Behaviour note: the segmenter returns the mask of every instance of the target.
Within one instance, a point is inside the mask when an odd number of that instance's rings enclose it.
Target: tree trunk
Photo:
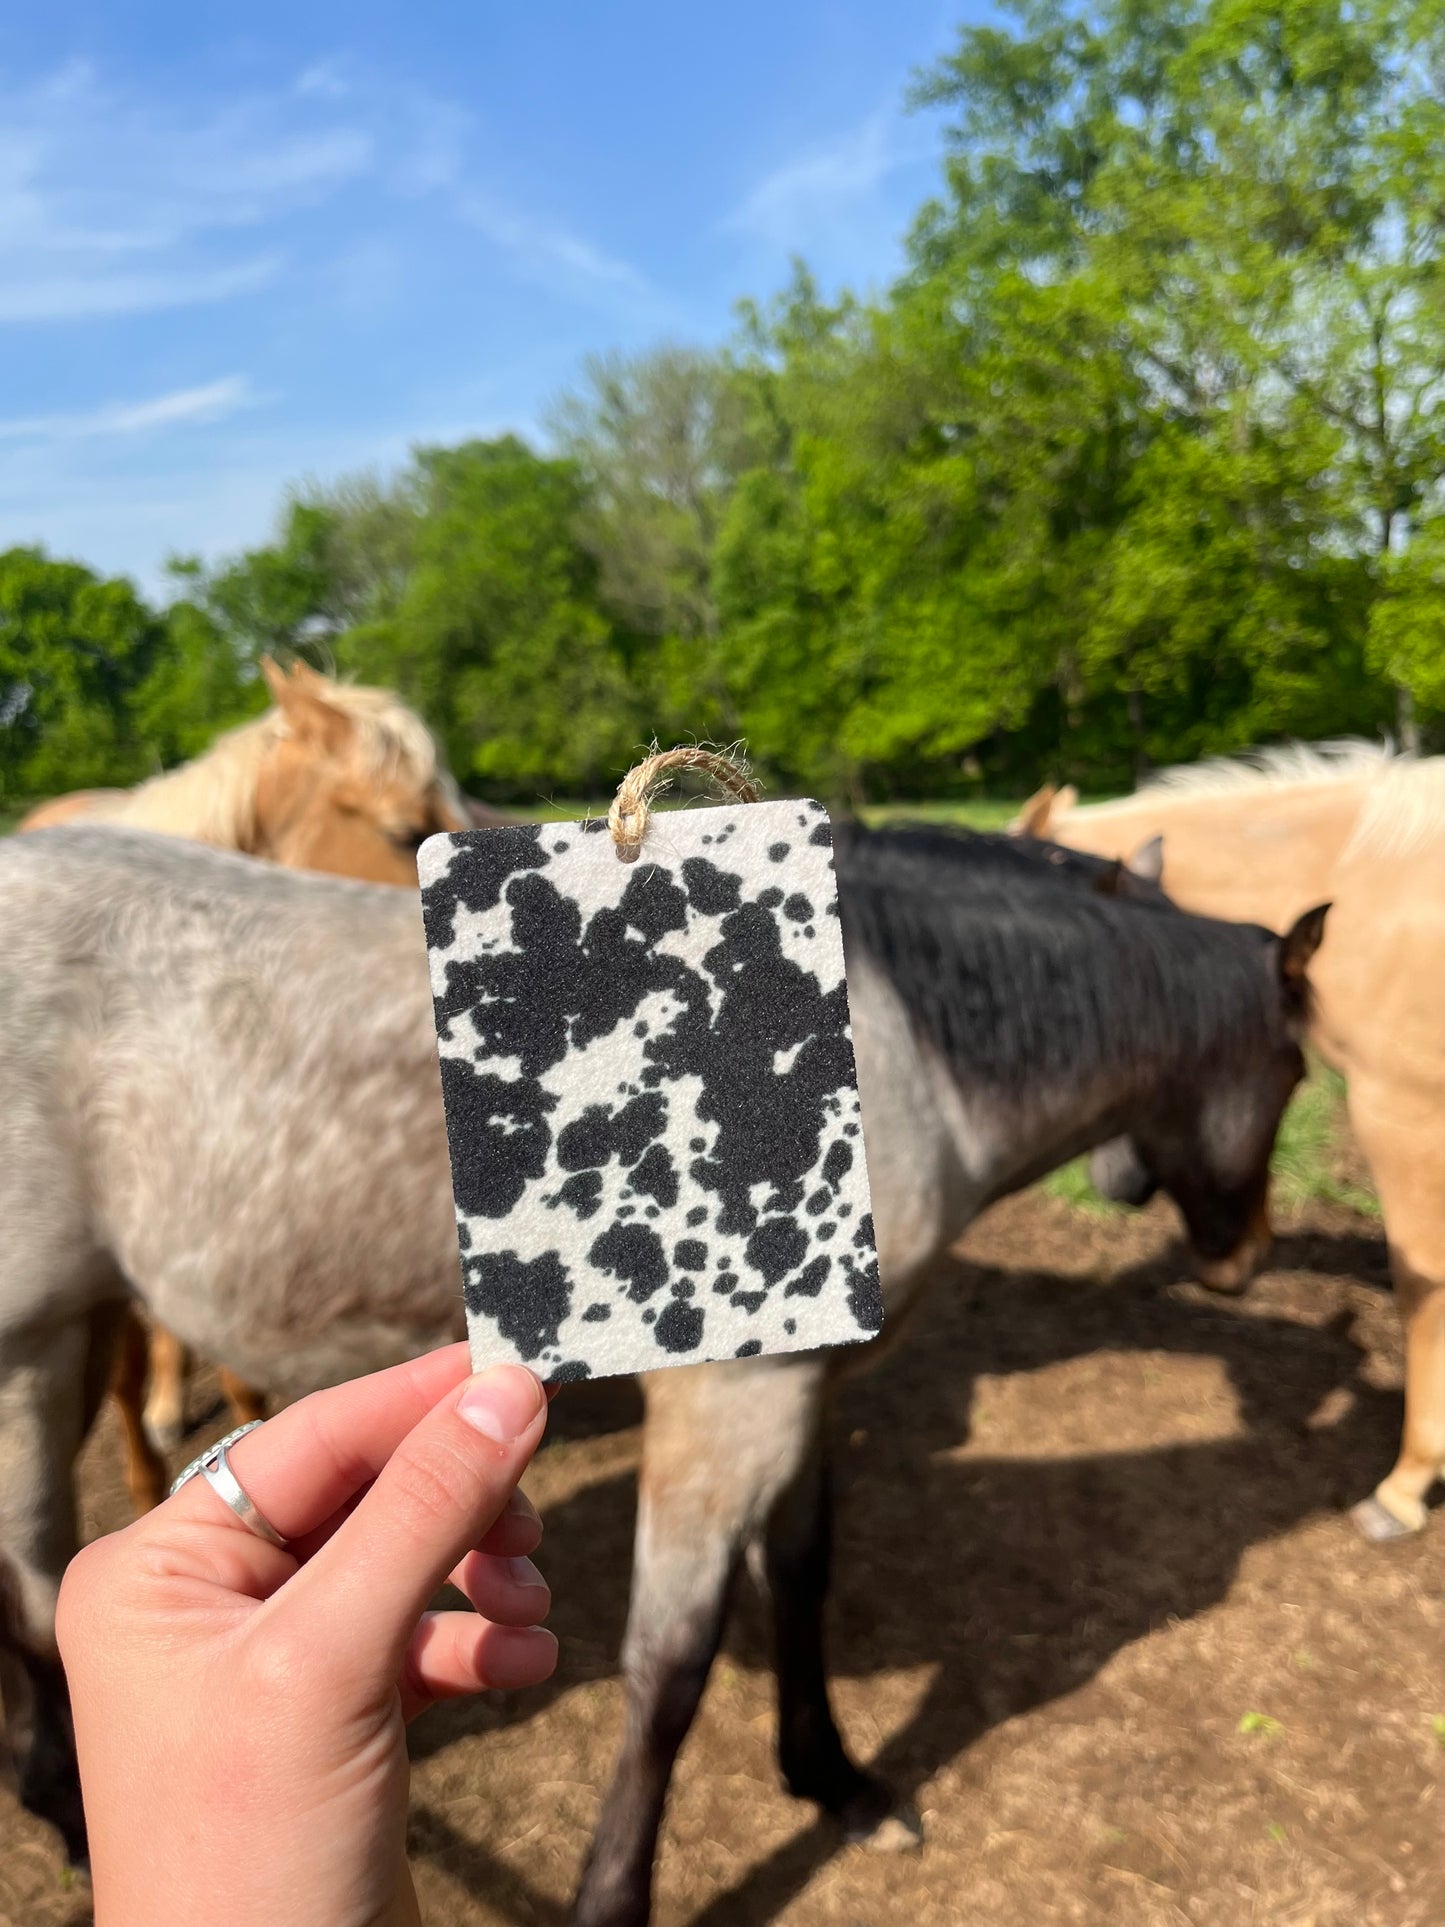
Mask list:
[[[1420,733],[1413,693],[1403,685],[1396,685],[1396,734],[1399,747],[1407,755],[1418,756],[1420,752]],[[1381,529],[1380,552],[1383,564],[1396,546],[1403,547],[1408,535],[1408,523],[1389,506],[1381,509]]]
[[[1130,686],[1126,691],[1126,712],[1131,732],[1134,738],[1133,761],[1133,772],[1136,786],[1142,784],[1151,772],[1152,765],[1144,745],[1145,725],[1142,692],[1135,686]]]
[[[1397,735],[1400,749],[1410,756],[1419,756],[1421,746],[1420,733],[1413,694],[1410,690],[1402,686],[1397,686],[1396,696]]]

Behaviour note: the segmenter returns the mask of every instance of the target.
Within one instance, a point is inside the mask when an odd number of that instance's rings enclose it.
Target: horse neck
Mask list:
[[[391,1080],[409,1084],[419,1077],[428,1101],[435,1101],[436,1038],[419,904],[404,892],[385,885],[339,883],[341,891],[324,902],[324,917],[314,911],[297,919],[294,943],[288,941],[286,971],[306,986],[307,1023],[323,1041],[322,1056],[341,1065],[357,1060]],[[328,885],[331,879],[307,878],[302,883]]]
[[[199,757],[150,779],[129,793],[123,793],[103,812],[109,820],[186,838],[243,854],[261,855],[256,806],[259,777],[265,762],[249,734],[258,727],[254,724],[229,733]]]
[[[1051,832],[1072,847],[1124,860],[1152,836],[1163,836],[1165,890],[1184,909],[1211,916],[1286,928],[1302,911],[1330,897],[1332,876],[1357,822],[1371,778],[1361,774],[1338,782],[1192,794],[1161,789],[1143,792],[1126,803],[1073,810]]]

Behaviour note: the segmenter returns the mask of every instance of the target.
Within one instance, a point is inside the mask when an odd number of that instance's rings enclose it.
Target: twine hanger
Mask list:
[[[662,751],[655,750],[625,775],[609,808],[607,822],[619,859],[624,862],[637,861],[649,819],[649,805],[668,785],[672,770],[696,770],[708,776],[722,792],[743,803],[760,801],[760,791],[748,774],[738,746],[731,752],[684,746]]]

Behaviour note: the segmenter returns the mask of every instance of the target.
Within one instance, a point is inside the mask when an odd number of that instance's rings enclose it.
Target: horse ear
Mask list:
[[[1141,844],[1127,860],[1126,867],[1132,876],[1144,882],[1158,886],[1162,880],[1164,858],[1163,835],[1156,834]]]
[[[1047,783],[1025,802],[1011,826],[1012,834],[1032,838],[1042,838],[1046,834],[1057,797],[1055,786]]]
[[[1054,800],[1054,813],[1062,814],[1073,810],[1079,802],[1079,792],[1074,784],[1066,784],[1057,790]]]
[[[339,751],[353,733],[351,717],[331,699],[331,684],[298,658],[288,676],[272,665],[274,673],[266,676],[277,706],[285,715],[291,736],[329,754]]]
[[[1303,913],[1280,940],[1278,962],[1281,981],[1288,988],[1297,988],[1304,984],[1308,966],[1322,942],[1327,914],[1332,906],[1328,902],[1316,906]]]
[[[284,692],[287,686],[286,673],[269,654],[261,656],[259,667],[276,706],[282,706]]]

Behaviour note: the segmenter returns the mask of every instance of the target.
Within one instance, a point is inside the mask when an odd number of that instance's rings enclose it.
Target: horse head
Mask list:
[[[470,827],[465,805],[429,731],[418,717],[389,692],[338,683],[297,660],[288,673],[267,657],[261,664],[274,704],[269,756],[256,781],[254,853],[291,867],[331,872],[370,881],[415,886],[417,849],[429,835]]]
[[[1266,1259],[1272,1240],[1268,1209],[1269,1169],[1275,1138],[1285,1106],[1306,1070],[1301,1044],[1311,1011],[1307,968],[1323,937],[1328,904],[1305,911],[1283,937],[1251,925],[1240,928],[1242,937],[1259,941],[1259,967],[1265,975],[1266,1031],[1264,1046],[1218,1053],[1201,1064],[1195,1088],[1183,1095],[1171,1089],[1158,1109],[1136,1124],[1129,1135],[1098,1147],[1091,1160],[1091,1177],[1104,1195],[1129,1204],[1142,1205],[1160,1187],[1172,1197],[1185,1221],[1200,1282],[1217,1291],[1241,1292]]]

